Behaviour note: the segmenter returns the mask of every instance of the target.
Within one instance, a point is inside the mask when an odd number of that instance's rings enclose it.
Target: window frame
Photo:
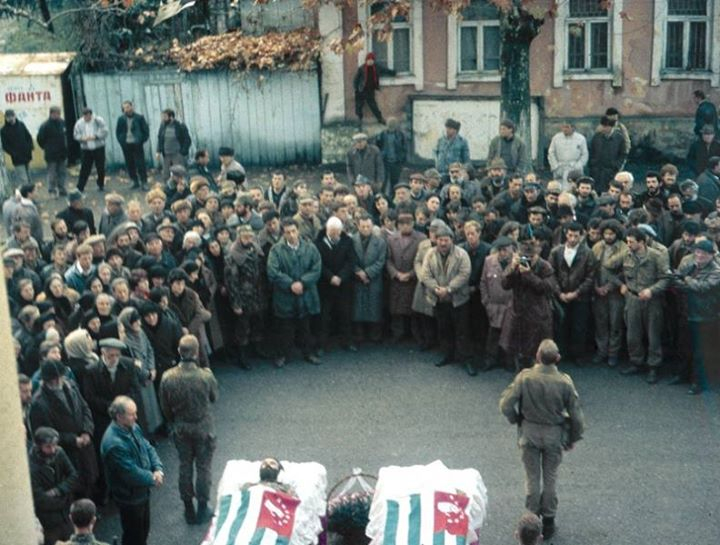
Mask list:
[[[650,86],[659,86],[663,80],[701,80],[710,81],[711,87],[720,87],[720,7],[716,1],[708,1],[708,14],[704,16],[687,16],[669,15],[669,0],[654,0],[654,16],[653,43]],[[666,61],[667,30],[668,22],[673,21],[689,21],[696,18],[706,21],[706,51],[708,68],[704,70],[691,70],[665,67]],[[687,49],[690,43],[687,39],[689,24],[683,26],[683,64],[687,64]]]
[[[584,64],[582,68],[570,68],[570,49],[566,46],[564,70],[568,73],[575,73],[579,74],[590,73],[596,73],[601,74],[610,72],[612,61],[612,24],[610,11],[604,16],[578,17],[568,15],[564,22],[566,37],[566,42],[569,46],[571,30],[572,25],[581,24],[584,28]],[[593,55],[592,46],[592,27],[598,24],[607,24],[607,66],[600,68],[591,68]]]
[[[404,77],[413,76],[414,69],[413,62],[413,33],[412,24],[408,21],[392,23],[392,37],[384,43],[386,47],[387,57],[387,68],[395,71],[394,62],[394,54],[395,32],[399,30],[408,30],[409,34],[409,71],[397,72],[397,77]],[[373,35],[370,39],[369,51],[374,51],[375,39]]]
[[[669,4],[666,8],[666,18],[664,26],[664,40],[662,71],[670,73],[697,73],[710,72],[712,44],[711,36],[712,32],[712,16],[713,2],[706,0],[706,15],[701,16],[693,15],[669,15]],[[688,69],[686,66],[688,61],[690,49],[690,31],[691,23],[704,22],[706,26],[705,35],[706,68],[702,69]],[[667,49],[668,27],[670,23],[683,23],[683,40],[682,61],[684,66],[681,68],[667,67]]]
[[[621,13],[623,12],[624,0],[614,0],[608,9],[607,17],[570,17],[569,0],[557,3],[557,15],[555,19],[554,36],[554,46],[553,87],[558,88],[563,87],[565,81],[580,80],[590,80],[611,81],[613,87],[621,87],[623,82],[622,64],[623,40],[623,23]],[[587,68],[579,69],[569,69],[569,29],[570,25],[579,21],[584,23],[593,22],[603,22],[608,24],[608,68],[598,69]],[[590,47],[592,34],[587,26],[585,34],[585,58],[586,66],[590,66],[591,52]]]
[[[410,73],[403,72],[394,76],[380,76],[380,86],[394,86],[413,85],[417,91],[422,91],[424,82],[423,47],[422,0],[411,0],[411,7],[407,22],[393,22],[393,32],[398,28],[408,28],[410,35]],[[366,32],[363,48],[358,52],[358,66],[362,65],[368,52],[373,51],[374,29],[369,28],[371,2],[357,2],[358,22]],[[386,42],[388,49],[388,61],[392,59],[393,50],[392,46],[393,38]]]
[[[480,75],[500,75],[499,65],[497,70],[486,69],[484,65],[484,37],[485,29],[489,27],[500,29],[500,23],[499,19],[479,19],[477,20],[463,20],[458,22],[457,43],[457,53],[458,57],[457,66],[457,76],[462,79],[467,76]],[[477,33],[476,44],[476,51],[478,62],[478,66],[473,70],[463,70],[461,61],[462,55],[462,28],[475,28]]]

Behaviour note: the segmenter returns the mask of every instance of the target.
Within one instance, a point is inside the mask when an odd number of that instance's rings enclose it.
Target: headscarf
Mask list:
[[[123,325],[124,334],[122,339],[127,346],[133,358],[141,360],[146,371],[155,369],[154,352],[148,338],[142,328],[138,333],[131,328],[131,324],[141,319],[140,314],[136,308],[132,307],[127,307],[120,312],[118,322]]]
[[[65,350],[69,358],[75,358],[84,360],[89,363],[93,363],[99,360],[98,356],[94,353],[92,347],[93,343],[92,338],[87,336],[91,333],[88,330],[80,328],[73,331],[65,338],[64,345]]]

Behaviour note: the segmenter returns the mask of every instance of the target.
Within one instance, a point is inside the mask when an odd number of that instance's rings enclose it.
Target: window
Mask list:
[[[497,8],[491,5],[485,0],[473,0],[463,12],[462,20],[459,26],[459,50],[460,56],[458,69],[460,73],[485,72],[498,72],[500,67],[500,32]]]
[[[375,53],[378,64],[393,71],[398,75],[409,75],[413,73],[412,52],[412,27],[407,17],[397,15],[392,22],[392,32],[388,40],[381,37],[381,32],[374,30],[372,36],[372,43],[371,50]],[[390,2],[376,2],[369,7],[371,16],[389,8]]]
[[[566,22],[567,29],[566,46],[567,51],[566,68],[570,71],[607,71],[610,67],[610,15],[607,8],[602,7],[599,0],[570,0],[568,16]]]
[[[710,14],[708,0],[667,0],[667,19],[666,26],[664,68],[668,70],[687,71],[704,71],[709,69],[708,57],[710,34]]]

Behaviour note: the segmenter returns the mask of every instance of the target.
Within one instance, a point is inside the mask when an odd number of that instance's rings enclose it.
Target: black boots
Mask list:
[[[198,505],[196,519],[196,524],[204,524],[210,521],[213,515],[212,511],[209,507],[207,503],[208,502],[200,501],[199,500]]]
[[[184,501],[184,516],[187,524],[196,524],[197,520],[197,517],[194,505],[192,500]]]
[[[542,533],[543,535],[543,539],[546,540],[550,539],[555,533],[555,529],[556,529],[554,521],[554,517],[543,517],[542,521],[543,525],[543,529]]]

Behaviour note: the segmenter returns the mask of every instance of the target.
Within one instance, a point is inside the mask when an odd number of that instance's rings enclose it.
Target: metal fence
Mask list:
[[[111,133],[107,143],[107,159],[109,164],[123,164],[122,152],[114,135],[123,100],[132,100],[136,111],[146,116],[151,132],[149,151],[154,155],[157,144],[157,135],[162,111],[167,108],[175,110],[177,118],[187,124],[193,141],[191,153],[200,148],[208,148],[215,159],[219,146],[234,146],[238,160],[247,165],[267,166],[319,162],[321,158],[320,132],[321,124],[318,75],[315,71],[295,72],[283,71],[242,73],[223,71],[184,73],[169,70],[82,74],[85,104],[108,122]]]

